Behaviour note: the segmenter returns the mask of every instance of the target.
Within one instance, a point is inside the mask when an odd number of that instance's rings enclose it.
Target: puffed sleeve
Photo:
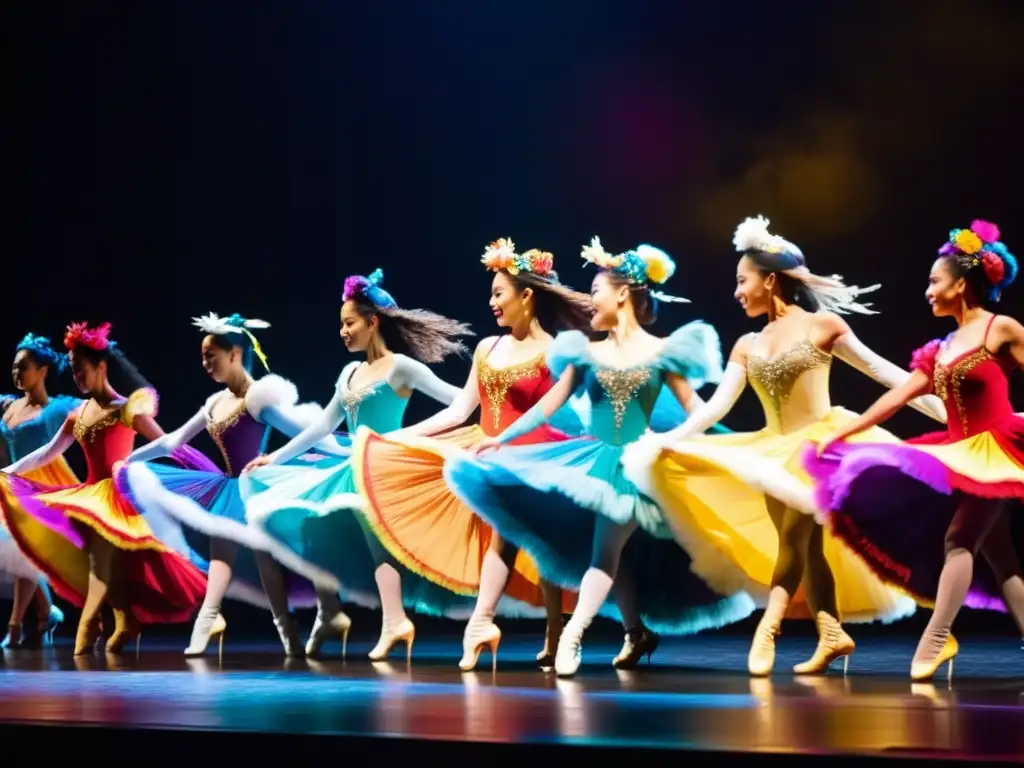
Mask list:
[[[253,417],[259,420],[262,412],[268,407],[283,409],[289,409],[298,402],[298,393],[294,383],[275,374],[266,374],[251,385],[245,396],[246,408]]]
[[[554,379],[558,379],[569,366],[574,366],[578,373],[581,368],[586,365],[587,357],[586,353],[589,340],[582,332],[574,330],[559,333],[549,346],[546,355],[546,364]]]
[[[724,373],[720,338],[714,327],[700,320],[689,323],[679,328],[670,335],[661,356],[661,365],[665,371],[685,378],[694,389],[700,389],[705,383],[719,383]]]
[[[122,419],[125,425],[131,427],[136,417],[143,416],[155,417],[158,411],[158,396],[156,390],[149,388],[141,388],[131,393],[122,409]]]
[[[938,339],[934,339],[927,344],[916,350],[912,354],[910,365],[912,371],[920,371],[928,376],[930,383],[933,378],[937,356],[942,342]]]

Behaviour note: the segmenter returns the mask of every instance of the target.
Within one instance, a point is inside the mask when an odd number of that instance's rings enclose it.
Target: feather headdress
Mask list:
[[[270,371],[266,355],[251,329],[263,329],[271,327],[268,322],[258,319],[246,319],[237,313],[225,318],[221,318],[215,313],[210,313],[201,317],[193,318],[193,325],[206,334],[218,335],[239,334],[245,335],[251,342],[254,354],[258,357],[266,370]]]

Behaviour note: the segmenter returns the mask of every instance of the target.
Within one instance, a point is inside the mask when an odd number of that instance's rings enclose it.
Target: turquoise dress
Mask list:
[[[374,570],[386,561],[400,573],[405,609],[428,615],[462,619],[470,617],[476,597],[459,596],[429,582],[395,561],[378,542],[363,514],[364,498],[357,492],[351,460],[312,453],[279,464],[263,466],[241,476],[241,488],[249,524],[258,527],[270,542],[269,552],[285,566],[307,577],[320,587],[338,592],[342,600],[373,609],[381,607]],[[349,434],[364,426],[380,434],[400,429],[408,402],[383,379],[353,390],[348,385],[359,363],[355,361],[346,366],[336,384],[336,394],[324,412],[329,421],[346,420]],[[507,599],[498,608],[507,616],[543,616],[543,610]]]
[[[10,428],[0,419],[0,467],[8,466],[50,442],[60,429],[69,414],[84,401],[68,396],[58,395],[51,397],[35,418]],[[17,578],[39,579],[41,575],[22,554],[4,525],[0,525],[0,594],[6,595]],[[78,481],[62,457],[25,476],[42,483],[50,482],[59,485]],[[0,412],[5,412],[10,403],[18,399],[21,395],[2,395],[0,399]]]
[[[732,623],[750,615],[755,606],[747,594],[720,596],[690,571],[690,558],[674,541],[657,505],[624,477],[620,461],[625,447],[646,432],[667,373],[685,377],[695,389],[722,376],[722,359],[716,331],[700,321],[685,325],[670,336],[662,352],[649,363],[620,369],[602,365],[590,354],[588,338],[576,331],[561,333],[548,349],[548,367],[556,377],[573,366],[576,392],[587,393],[591,412],[588,436],[555,443],[504,447],[480,458],[467,453],[446,462],[445,477],[456,494],[505,538],[530,553],[544,578],[568,589],[576,590],[591,563],[596,527],[601,517],[618,525],[639,524],[622,553],[619,574],[634,581],[639,611],[650,628],[669,634],[687,634]],[[602,609],[602,615],[622,621],[617,609],[610,600]]]

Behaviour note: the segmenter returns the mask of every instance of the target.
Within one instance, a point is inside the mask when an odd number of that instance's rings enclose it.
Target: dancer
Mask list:
[[[108,653],[120,653],[127,641],[140,639],[140,624],[187,621],[201,601],[206,579],[194,565],[159,541],[147,522],[116,489],[113,478],[115,464],[129,455],[136,432],[152,440],[164,434],[155,420],[157,397],[152,389],[109,337],[110,323],[90,328],[85,322],[69,325],[64,340],[76,385],[89,399],[69,416],[52,440],[0,472],[0,504],[8,529],[24,555],[47,576],[57,593],[82,609],[74,650],[75,656],[87,653],[101,635],[100,608],[107,601],[115,614],[115,630],[105,645]],[[85,482],[57,489],[28,480],[23,474],[56,460],[77,440],[86,456],[88,474]],[[118,374],[131,389],[127,399],[112,387],[109,376]]]
[[[326,638],[340,634],[344,648],[352,621],[342,611],[338,594],[368,607],[382,606],[381,638],[370,654],[371,660],[384,660],[394,645],[404,641],[409,658],[416,628],[406,615],[404,604],[429,613],[443,614],[453,605],[452,597],[417,578],[388,557],[366,526],[361,511],[366,503],[354,486],[352,462],[328,456],[312,464],[295,459],[347,420],[350,433],[363,425],[385,432],[398,428],[412,392],[417,390],[447,405],[459,391],[438,378],[419,360],[434,363],[466,349],[456,337],[472,334],[466,325],[426,311],[400,309],[392,296],[382,288],[383,274],[378,269],[368,277],[352,276],[345,280],[341,308],[341,336],[348,351],[366,354],[366,362],[354,361],[345,366],[337,382],[335,394],[320,419],[276,452],[253,459],[243,472],[242,487],[249,521],[269,537],[271,553],[288,567],[308,577],[317,585],[318,613],[305,649],[307,656],[317,656]],[[412,496],[416,490],[407,487],[404,492]]]
[[[5,465],[18,460],[51,440],[66,418],[82,401],[63,395],[50,396],[45,383],[51,377],[55,378],[66,369],[66,357],[54,350],[48,338],[28,333],[17,346],[13,363],[14,386],[22,396],[0,396],[0,408],[3,414],[0,423],[0,464]],[[0,645],[4,649],[52,641],[53,634],[64,618],[61,610],[54,605],[47,582],[22,554],[4,527],[0,526],[0,578],[13,580],[13,605],[7,633]],[[25,475],[27,479],[48,486],[63,486],[75,484],[78,480],[64,458],[59,458]],[[34,599],[38,618],[34,631],[23,637],[22,626],[24,614]]]
[[[591,343],[585,334],[575,331],[560,333],[547,351],[547,365],[559,381],[524,415],[498,435],[477,445],[477,454],[502,446],[491,458],[453,457],[446,466],[446,477],[457,494],[505,537],[533,555],[544,577],[569,588],[579,585],[578,604],[559,641],[554,665],[557,675],[570,676],[580,667],[582,635],[605,602],[613,586],[621,620],[628,632],[624,651],[637,659],[654,651],[658,640],[643,619],[671,633],[686,634],[740,620],[754,609],[746,594],[722,598],[689,572],[689,557],[672,541],[656,505],[622,476],[619,463],[624,447],[644,434],[663,383],[688,412],[696,402],[694,390],[721,375],[721,354],[716,331],[701,321],[690,322],[665,339],[650,335],[640,327],[654,321],[657,301],[678,300],[652,289],[651,284],[663,284],[673,273],[676,265],[660,250],[646,245],[616,256],[606,253],[596,236],[581,256],[601,270],[592,282],[593,329],[607,333],[607,339]],[[507,446],[518,437],[540,426],[580,387],[590,395],[593,413],[588,436],[555,443]]]
[[[738,225],[733,242],[739,255],[735,297],[749,318],[768,316],[764,330],[741,337],[732,350],[724,377],[709,401],[676,430],[641,440],[624,458],[625,475],[659,502],[678,541],[692,555],[694,571],[725,594],[741,589],[767,603],[750,648],[747,665],[752,676],[769,675],[775,662],[775,641],[785,615],[814,619],[820,639],[812,658],[794,667],[796,674],[824,672],[833,661],[843,656],[845,664],[855,647],[840,621],[895,620],[913,613],[913,601],[881,583],[860,560],[838,544],[816,522],[812,483],[799,469],[799,451],[804,441],[828,434],[856,415],[829,402],[828,380],[834,356],[886,386],[897,387],[910,375],[868,350],[837,313],[875,314],[858,296],[876,289],[846,286],[838,276],[824,278],[810,272],[800,248],[767,230],[769,222],[759,215]],[[699,435],[703,428],[727,416],[749,381],[764,409],[766,427],[756,432],[727,435]],[[916,407],[937,420],[945,420],[942,405],[934,397]],[[898,439],[878,429],[868,439],[895,443]]]
[[[293,438],[321,414],[316,404],[296,406],[298,395],[294,384],[269,372],[267,360],[252,330],[270,327],[265,321],[244,318],[237,314],[222,318],[213,313],[192,321],[202,333],[202,365],[213,380],[227,387],[211,396],[195,415],[180,428],[140,447],[126,458],[127,467],[119,476],[134,503],[151,520],[164,513],[187,526],[186,551],[207,574],[207,592],[196,620],[185,656],[202,656],[211,640],[218,638],[222,649],[227,625],[220,608],[226,594],[261,607],[269,607],[286,651],[294,631],[290,629],[289,606],[312,607],[315,603],[314,591],[307,581],[288,575],[272,557],[263,551],[265,537],[245,520],[245,507],[238,490],[238,474],[251,459],[263,452],[272,427]],[[154,459],[170,455],[206,430],[222,453],[226,469],[192,470],[154,463]],[[345,456],[349,453],[328,436],[315,448],[322,453]],[[268,373],[256,382],[251,375],[254,357],[258,357]]]
[[[490,646],[493,658],[501,636],[494,615],[531,616],[533,606],[543,606],[547,621],[544,647],[536,657],[541,668],[551,668],[563,623],[563,611],[572,611],[576,596],[542,580],[531,557],[500,537],[454,495],[444,481],[444,458],[460,448],[469,448],[509,426],[551,388],[554,381],[544,361],[553,334],[561,330],[590,330],[590,298],[559,283],[552,254],[534,249],[518,254],[512,239],[499,239],[486,248],[481,261],[492,273],[490,305],[498,326],[509,330],[509,334],[485,338],[477,346],[469,376],[458,397],[446,409],[425,420],[387,436],[361,430],[353,444],[357,485],[368,500],[367,515],[381,543],[399,560],[416,573],[457,595],[478,596],[464,635],[463,671],[473,670],[483,647]],[[558,430],[543,425],[519,437],[516,442],[525,444],[563,440],[582,431],[579,413],[568,407],[558,413]],[[480,423],[462,427],[479,406]],[[583,417],[589,418],[589,403],[579,400]]]
[[[1024,325],[995,311],[1002,291],[1015,281],[1018,268],[994,224],[976,220],[969,229],[952,230],[932,267],[926,296],[935,316],[953,318],[959,328],[941,340],[934,340],[912,354],[912,377],[877,400],[862,416],[838,427],[834,434],[820,439],[818,452],[807,450],[804,464],[817,481],[819,501],[837,537],[861,556],[882,579],[935,607],[910,664],[913,680],[929,679],[948,661],[950,677],[959,646],[949,631],[962,605],[1010,612],[1024,635],[1024,590],[1019,559],[1013,547],[1007,511],[1010,502],[1024,497],[1024,417],[1013,413],[1008,391],[1009,373],[1024,365]],[[942,398],[950,415],[946,431],[927,434],[898,445],[866,445],[872,426],[883,422],[912,399],[930,391]],[[980,551],[988,567],[975,568],[975,559]]]

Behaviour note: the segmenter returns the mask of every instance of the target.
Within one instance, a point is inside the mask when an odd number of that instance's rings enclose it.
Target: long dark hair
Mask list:
[[[821,304],[807,284],[790,275],[785,274],[785,270],[795,269],[807,265],[802,255],[786,251],[776,252],[769,252],[756,249],[749,249],[742,252],[741,256],[749,259],[763,278],[771,274],[775,275],[779,290],[780,297],[785,303],[797,306],[809,312],[815,312],[821,309]]]
[[[517,293],[521,293],[528,288],[532,291],[535,315],[542,329],[552,335],[568,330],[576,330],[591,335],[593,331],[591,325],[593,309],[589,295],[577,291],[561,283],[556,272],[550,271],[543,277],[530,272],[519,272],[515,275],[503,269],[501,271],[508,279]]]
[[[139,389],[152,388],[150,384],[134,365],[128,360],[115,341],[109,338],[110,323],[104,323],[95,327],[88,327],[86,323],[75,323],[68,327],[64,341],[66,349],[96,365],[104,361],[107,365],[107,374],[113,388],[122,394],[128,395]]]
[[[475,335],[466,324],[423,309],[404,309],[396,307],[378,307],[364,292],[356,292],[351,294],[347,300],[352,302],[356,311],[368,322],[375,316],[378,320],[378,330],[385,345],[393,352],[405,354],[424,363],[439,363],[452,354],[465,355],[469,350],[457,337]]]

